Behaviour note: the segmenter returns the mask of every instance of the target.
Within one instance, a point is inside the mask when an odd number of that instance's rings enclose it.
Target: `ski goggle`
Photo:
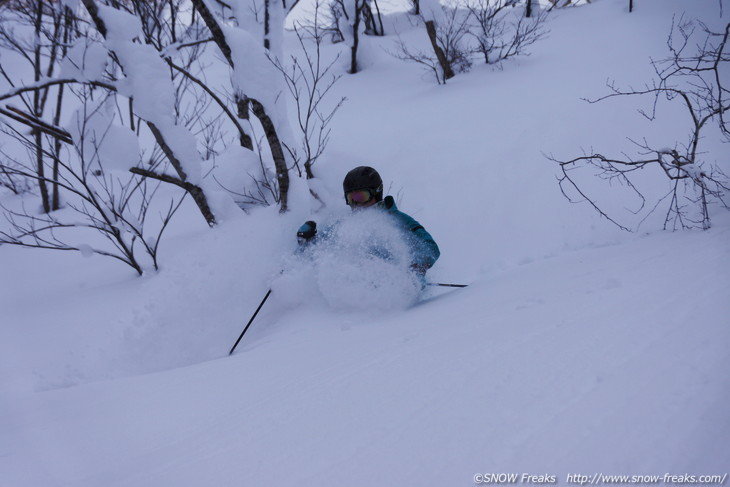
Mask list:
[[[375,196],[376,191],[369,189],[361,189],[359,190],[351,191],[345,194],[347,204],[350,206],[356,205],[354,206],[363,205],[369,203]]]

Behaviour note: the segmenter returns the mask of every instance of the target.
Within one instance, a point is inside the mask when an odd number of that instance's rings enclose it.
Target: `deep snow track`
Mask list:
[[[567,473],[598,472],[609,474],[718,473],[730,463],[728,414],[730,354],[729,304],[730,231],[726,229],[639,237],[629,243],[572,252],[483,277],[472,286],[408,310],[378,315],[334,313],[320,308],[268,314],[275,322],[257,322],[234,356],[179,369],[27,395],[3,416],[0,464],[4,485],[20,486],[305,486],[472,485],[473,475],[480,472],[525,472],[556,475],[562,484]]]

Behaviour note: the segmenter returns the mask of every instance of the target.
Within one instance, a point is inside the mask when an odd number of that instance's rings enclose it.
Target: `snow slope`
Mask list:
[[[161,373],[89,384],[27,396],[15,402],[4,431],[2,468],[11,485],[139,486],[182,485],[470,485],[477,472],[524,472],[560,475],[562,484],[567,473],[720,473],[728,464],[728,400],[727,306],[721,266],[730,256],[728,229],[708,232],[644,237],[625,244],[579,251],[529,264],[484,279],[462,291],[450,292],[407,311],[378,316],[367,313],[334,315],[323,309],[292,310],[272,325],[263,317],[234,356]],[[664,265],[680,250],[687,256],[676,266]],[[702,292],[678,292],[673,283]]]
[[[294,246],[293,232],[304,219],[328,217],[300,207],[281,217],[273,208],[235,217],[208,231],[190,210],[191,229],[178,228],[168,241],[161,273],[140,278],[104,259],[0,248],[2,326],[0,330],[0,480],[10,486],[280,486],[473,485],[475,473],[554,474],[565,485],[568,473],[723,475],[729,467],[730,331],[730,217],[717,212],[710,231],[656,232],[648,221],[642,234],[621,233],[586,207],[567,204],[556,185],[555,170],[542,154],[573,155],[583,146],[608,151],[631,150],[624,137],[636,131],[671,140],[684,132],[684,121],[667,106],[664,119],[648,125],[624,99],[609,105],[587,105],[579,97],[602,95],[606,78],[636,85],[651,76],[648,57],[662,57],[672,15],[685,11],[716,23],[719,4],[710,0],[645,0],[629,15],[624,1],[604,0],[556,14],[549,39],[534,47],[533,56],[506,64],[502,71],[479,67],[442,87],[371,45],[372,67],[342,80],[336,90],[350,99],[338,115],[329,152],[317,168],[322,193],[336,214],[342,175],[362,162],[379,168],[401,208],[418,219],[437,239],[443,256],[429,274],[434,281],[472,283],[466,290],[429,289],[430,298],[410,309],[338,310],[310,297],[322,291],[309,282],[272,296],[232,358],[225,355]],[[712,157],[723,157],[720,146],[709,139],[706,149]]]

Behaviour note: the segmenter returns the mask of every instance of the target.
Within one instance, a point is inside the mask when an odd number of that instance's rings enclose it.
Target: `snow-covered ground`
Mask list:
[[[442,257],[428,274],[433,281],[470,283],[466,289],[428,288],[425,300],[412,307],[394,300],[357,307],[359,273],[339,275],[328,267],[298,267],[287,258],[295,247],[295,230],[305,219],[325,220],[333,215],[300,206],[281,216],[274,207],[232,216],[211,231],[190,207],[164,243],[161,272],[140,278],[120,264],[101,258],[0,246],[0,484],[11,486],[473,486],[476,473],[548,474],[564,485],[568,474],[725,475],[730,469],[730,299],[730,216],[715,208],[710,231],[661,232],[651,218],[635,234],[621,232],[586,205],[571,205],[562,197],[556,181],[557,168],[543,154],[573,157],[583,148],[614,154],[633,150],[627,135],[672,144],[688,130],[685,115],[667,105],[653,124],[636,113],[641,100],[619,99],[591,106],[579,98],[605,95],[607,78],[634,87],[651,80],[650,58],[663,58],[672,17],[683,12],[719,26],[720,6],[716,0],[640,0],[631,15],[626,0],[602,0],[557,12],[549,22],[550,37],[533,47],[531,56],[506,63],[500,71],[481,65],[439,87],[419,69],[387,55],[395,36],[367,40],[371,63],[362,73],[341,79],[332,98],[349,98],[337,116],[328,153],[315,167],[318,189],[334,214],[346,214],[339,188],[345,172],[359,164],[376,166],[401,208],[421,222],[440,244]],[[610,208],[629,220],[632,215],[604,182],[586,180]],[[233,357],[226,353],[270,286],[275,289]],[[708,158],[727,157],[720,142],[705,140]],[[326,285],[327,272],[344,284],[338,290]],[[646,186],[665,184],[658,171]],[[402,32],[404,36],[427,40],[422,32]]]

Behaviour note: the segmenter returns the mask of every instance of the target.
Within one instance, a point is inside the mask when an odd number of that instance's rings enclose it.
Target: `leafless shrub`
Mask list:
[[[5,219],[0,236],[0,243],[29,247],[79,251],[107,256],[123,262],[140,274],[149,268],[158,269],[161,237],[185,196],[174,191],[159,192],[161,182],[174,183],[207,207],[202,189],[184,178],[166,174],[175,155],[158,127],[137,115],[133,99],[119,95],[116,83],[123,75],[124,68],[116,54],[99,43],[107,32],[103,22],[90,11],[92,19],[79,17],[63,3],[29,0],[15,3],[13,10],[0,7],[0,43],[27,64],[23,69],[6,69],[0,59],[0,73],[9,89],[0,95],[0,131],[4,137],[0,162],[0,183],[18,193],[29,187],[38,188],[42,211],[36,211],[35,204],[7,204],[1,209]],[[178,49],[187,45],[186,52],[177,57],[185,68],[191,69],[205,41],[188,37],[196,29],[182,29],[178,18],[183,0],[140,2],[130,0],[111,4],[140,18],[146,44],[163,50],[178,42]],[[220,135],[212,128],[220,116],[209,119],[202,115],[210,100],[195,92],[199,87],[177,71],[171,70],[175,100],[174,112],[168,114],[178,123],[201,135],[213,150]],[[146,141],[140,148],[145,155],[123,167],[114,167],[114,155],[101,148],[121,134],[136,142]],[[73,135],[58,125],[62,115],[66,118],[74,112],[75,128]],[[68,72],[86,73],[86,63],[90,57],[95,59],[92,78]],[[29,83],[23,72],[34,74],[35,83]],[[212,223],[214,218],[208,207],[207,220]],[[97,4],[89,0],[84,4],[93,9]],[[134,153],[129,145],[119,152]]]
[[[702,23],[681,20],[673,25],[667,42],[671,55],[667,59],[652,62],[656,76],[652,83],[639,90],[622,90],[609,82],[611,93],[596,100],[587,100],[593,103],[620,96],[649,96],[652,101],[651,108],[639,112],[648,119],[653,121],[657,115],[657,106],[662,101],[679,104],[685,108],[689,118],[689,131],[686,141],[677,141],[672,146],[658,147],[646,141],[635,142],[643,158],[621,157],[606,157],[596,152],[567,160],[550,159],[560,164],[562,172],[559,182],[561,189],[569,200],[576,201],[570,194],[577,194],[603,216],[622,228],[628,230],[605,211],[581,186],[571,173],[575,169],[586,166],[599,169],[599,176],[610,181],[617,181],[629,187],[641,201],[639,212],[647,208],[643,221],[656,210],[663,208],[665,229],[691,228],[697,226],[707,229],[711,227],[710,204],[716,204],[730,210],[728,195],[730,184],[727,173],[715,162],[709,161],[699,150],[699,144],[713,122],[724,142],[730,142],[730,132],[726,113],[730,108],[730,101],[725,73],[729,65],[728,38],[730,34],[730,22],[726,25],[723,32],[714,32]],[[635,171],[650,166],[658,166],[669,182],[667,193],[648,205],[644,195],[635,185],[633,179]],[[698,43],[694,43],[698,27],[703,36]]]
[[[344,42],[345,38],[341,26],[346,20],[345,14],[340,2],[336,1],[333,1],[328,4],[329,16],[330,21],[328,26],[323,27],[323,31],[329,34],[330,40],[333,44]],[[319,19],[315,17],[315,21],[319,22]]]
[[[62,58],[71,65],[76,61],[68,61],[69,50],[84,44],[86,49],[81,57],[82,65],[90,47],[94,46],[100,51],[106,53],[106,47],[101,47],[100,38],[106,37],[107,29],[98,14],[98,6],[95,0],[83,0],[91,19],[81,19],[66,4],[37,0],[21,1],[16,9],[0,9],[0,15],[12,22],[0,22],[0,42],[27,62],[34,74],[35,83],[28,84],[15,71],[11,74],[0,65],[0,72],[13,90],[0,95],[0,100],[17,99],[23,104],[22,108],[6,106],[1,113],[16,122],[30,127],[34,145],[32,153],[36,175],[33,183],[38,185],[44,211],[48,212],[58,209],[60,185],[55,182],[61,158],[59,152],[64,137],[58,137],[58,124],[69,97],[72,105],[83,100],[74,90],[74,86],[101,87],[105,93],[117,93],[116,83],[131,66],[124,66],[115,52],[109,51],[109,62],[103,72],[94,74],[96,79],[88,80],[85,76],[58,78]],[[148,44],[158,49],[170,46],[173,38],[178,39],[177,20],[183,0],[140,2],[131,1],[111,2],[112,6],[137,16]],[[190,191],[202,214],[211,226],[216,221],[200,188],[189,183],[187,177],[162,131],[149,120],[142,120],[136,115],[133,98],[117,97],[118,120],[140,135],[140,125],[145,122],[161,152],[171,163],[178,173],[178,178],[163,177],[158,179],[173,183]],[[177,86],[175,112],[170,114],[179,125],[202,123],[202,118],[186,119],[184,110],[191,107],[181,103],[182,94],[189,90],[190,83],[181,77]],[[52,135],[50,148],[44,147],[43,133]],[[121,104],[128,105],[129,117],[121,117]],[[49,153],[52,157],[51,173],[46,173],[49,164],[44,159]],[[192,53],[200,47],[196,40],[188,44]],[[47,103],[54,94],[56,103]],[[200,112],[199,107],[192,106],[193,111]],[[147,177],[157,176],[151,173],[143,173]]]
[[[68,47],[81,32],[69,8],[36,0],[16,1],[0,7],[0,46],[16,54],[23,63],[14,66],[13,75],[7,71],[0,60],[0,73],[11,88],[20,83],[17,71],[28,69],[32,73],[34,82],[54,76],[58,66],[58,59],[66,54]],[[41,119],[47,111],[54,111],[52,124],[57,125],[60,115],[60,106],[64,90],[58,89],[55,104],[48,103],[52,93],[49,88],[36,90],[20,96],[24,111],[30,118]],[[38,177],[36,182],[45,213],[57,208],[58,194],[50,192],[44,178],[45,167],[43,139],[39,130],[33,132],[33,144],[26,146],[35,161],[35,170]]]
[[[544,38],[547,34],[545,23],[548,14],[546,10],[536,9],[529,17],[516,7],[519,2],[515,0],[471,0],[467,8],[470,14],[471,28],[469,32],[476,44],[475,51],[479,53],[487,64],[496,64],[515,56],[526,54],[527,47]]]
[[[455,74],[465,72],[471,68],[470,49],[465,43],[465,39],[470,31],[469,19],[465,12],[459,8],[444,8],[444,15],[445,21],[439,23],[436,32],[436,39],[438,46],[442,49],[446,63]]]
[[[425,52],[408,46],[399,37],[396,58],[421,64],[435,74],[438,83],[443,84],[455,74],[468,71],[472,65],[475,55],[479,54],[487,64],[498,64],[505,60],[515,56],[528,54],[527,48],[547,35],[545,24],[548,14],[547,10],[535,9],[528,18],[520,0],[471,0],[464,5],[442,6],[442,14],[438,20],[422,18],[430,40],[433,52]]]
[[[427,51],[412,47],[406,44],[400,36],[398,38],[396,51],[393,55],[399,59],[420,64],[433,74],[439,84],[444,84],[457,73],[468,71],[471,66],[470,49],[464,42],[469,31],[468,18],[465,11],[455,8],[450,8],[443,6],[443,18],[438,22],[422,18],[432,49]]]
[[[36,168],[21,160],[14,166],[4,166],[10,175],[59,187],[65,196],[61,203],[62,211],[39,213],[22,205],[20,209],[1,206],[8,227],[0,231],[0,243],[34,248],[79,251],[86,255],[97,254],[113,258],[128,265],[141,275],[147,266],[139,255],[146,255],[153,269],[159,269],[159,247],[162,235],[185,196],[169,197],[166,205],[155,198],[161,183],[145,178],[139,178],[125,170],[108,169],[100,156],[110,126],[90,128],[93,109],[79,120],[79,138],[70,150],[79,158],[58,157],[57,153],[46,150],[43,159],[48,176],[41,178]],[[159,219],[150,218],[153,213],[158,213]],[[104,236],[104,241],[98,241],[98,235]]]
[[[296,109],[299,146],[285,145],[301,177],[303,167],[307,180],[314,177],[312,166],[323,153],[329,140],[331,130],[328,125],[345,100],[344,96],[331,108],[324,108],[324,101],[332,88],[341,76],[332,73],[332,69],[337,63],[339,56],[325,65],[322,60],[321,49],[325,33],[320,29],[315,14],[315,23],[310,26],[296,26],[294,30],[297,37],[303,59],[293,54],[287,67],[277,58],[271,59],[283,77]]]
[[[373,0],[370,2],[365,2],[363,5],[363,13],[365,25],[365,35],[383,36],[385,35],[385,31],[380,10],[379,5],[377,0]],[[375,10],[373,12],[373,6]]]

